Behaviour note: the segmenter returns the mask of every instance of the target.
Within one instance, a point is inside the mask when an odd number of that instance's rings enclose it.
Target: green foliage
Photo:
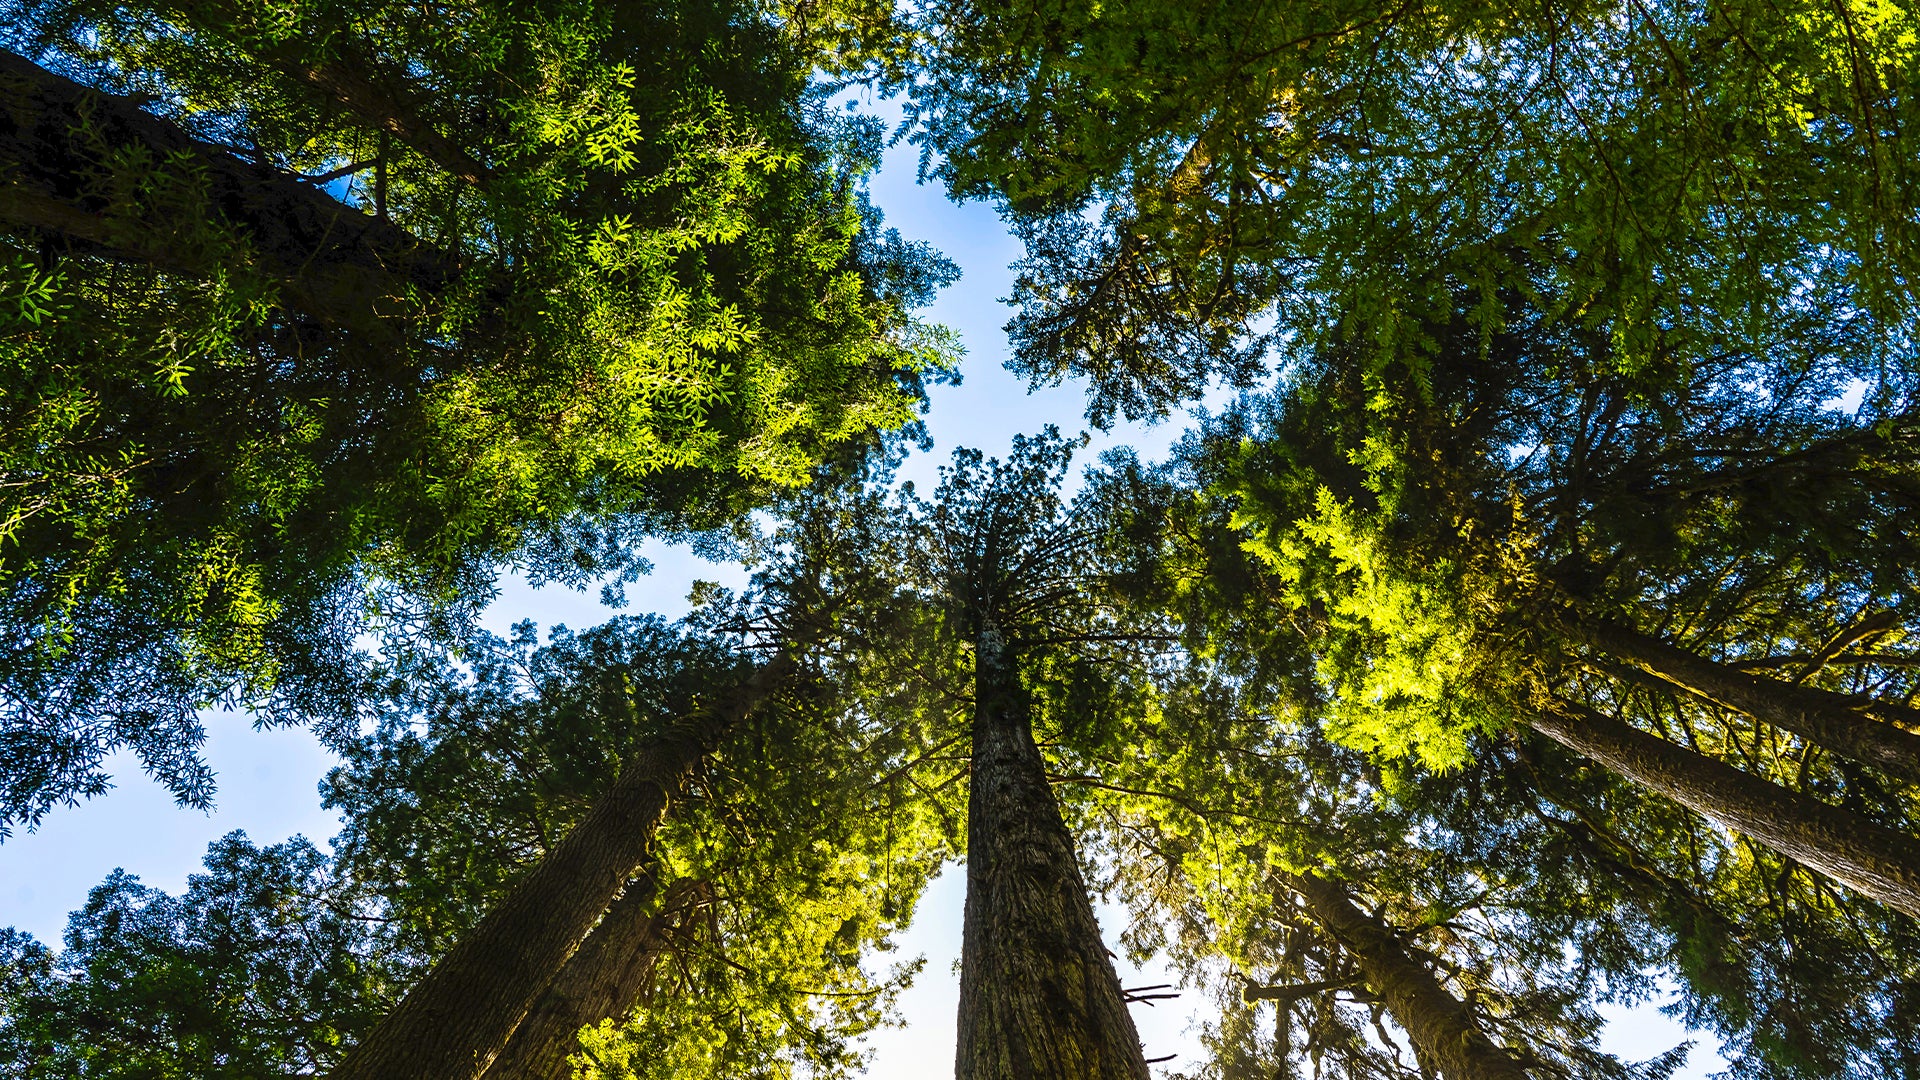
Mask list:
[[[237,831],[210,845],[204,874],[192,875],[182,896],[170,896],[116,870],[69,921],[65,948],[56,953],[12,929],[0,937],[0,1055],[8,1077],[248,1080],[270,1076],[324,1074],[381,1015],[411,974],[412,956],[395,949],[378,918],[374,899],[334,873],[325,856],[302,837],[261,849]]]
[[[1461,825],[1463,859],[1497,858],[1503,874],[1564,919],[1587,912],[1611,913],[1581,946],[1592,953],[1630,943],[1643,970],[1659,967],[1678,976],[1679,997],[1668,1009],[1686,1023],[1721,1036],[1733,1077],[1913,1076],[1913,921],[1849,898],[1818,876],[1742,837],[1729,834],[1538,741],[1515,741],[1513,763],[1480,786],[1480,799],[1517,800],[1528,818],[1547,828],[1537,847],[1504,850],[1508,829],[1487,828],[1485,810],[1464,802],[1446,812]]]
[[[898,775],[916,747],[914,732],[867,713],[833,679],[850,674],[823,652],[813,680],[760,709],[709,758],[662,827],[651,871],[660,880],[706,882],[712,899],[672,944],[640,1009],[583,1035],[586,1075],[613,1078],[714,1074],[745,1076],[848,1075],[861,1064],[850,1040],[884,1020],[917,963],[874,974],[865,967],[912,915],[915,900],[943,856],[935,814]],[[582,634],[556,629],[544,646],[524,623],[511,641],[481,640],[464,669],[430,657],[392,674],[394,695],[378,724],[327,782],[327,803],[347,813],[348,825],[338,842],[342,866],[387,898],[397,940],[430,956],[446,948],[585,814],[641,741],[688,716],[701,700],[742,679],[744,660],[726,641],[648,619],[621,619]]]
[[[966,447],[956,450],[930,499],[907,488],[893,498],[886,526],[904,540],[894,579],[900,596],[926,610],[931,622],[925,641],[897,641],[892,646],[919,668],[925,710],[970,717],[977,648],[986,635],[993,635],[1018,672],[1035,739],[1070,773],[1078,754],[1110,745],[1124,719],[1151,714],[1158,706],[1149,676],[1170,662],[1174,628],[1160,613],[1122,601],[1126,570],[1103,535],[1099,507],[1105,493],[1090,489],[1071,501],[1061,491],[1077,445],[1051,426],[1034,436],[1016,436],[1005,460]],[[950,736],[965,739],[965,729],[955,727]]]
[[[133,7],[51,0],[7,4],[10,43],[110,94],[132,95],[192,142],[170,153],[112,142],[105,122],[67,133],[81,157],[52,193],[94,214],[86,235],[10,211],[0,235],[0,471],[0,572],[10,642],[0,660],[11,775],[0,817],[33,821],[53,803],[96,791],[98,758],[127,744],[187,803],[204,804],[212,782],[193,756],[193,709],[217,702],[253,704],[275,721],[349,714],[354,627],[390,625],[397,609],[457,620],[503,564],[574,583],[637,569],[631,546],[651,531],[710,527],[807,478],[814,464],[914,418],[923,379],[952,363],[952,341],[910,314],[957,271],[930,250],[883,232],[859,190],[879,151],[875,127],[828,109],[810,69],[842,30],[800,34],[777,13],[729,0],[653,5],[320,3],[271,10],[210,0]],[[278,212],[317,189],[385,252],[341,251]],[[256,165],[240,189],[226,178],[235,154]],[[831,26],[865,25],[861,11],[832,9]],[[32,158],[31,132],[7,144]]]
[[[1341,401],[1337,371],[1214,419],[1155,470],[1121,456],[1093,483],[1133,602],[1180,615],[1190,657],[1160,691],[1161,708],[1084,765],[1113,874],[1137,913],[1128,941],[1137,949],[1168,948],[1223,1001],[1217,1075],[1295,1052],[1372,1076],[1364,991],[1305,991],[1286,1006],[1282,1043],[1265,1045],[1211,961],[1260,983],[1302,986],[1352,979],[1341,952],[1291,900],[1278,871],[1330,874],[1436,958],[1456,995],[1474,1001],[1488,1030],[1576,1071],[1596,1001],[1643,1001],[1671,978],[1677,1016],[1716,1034],[1739,1077],[1905,1075],[1912,920],[1851,895],[1789,860],[1575,758],[1515,726],[1539,686],[1616,711],[1665,737],[1912,832],[1911,790],[1763,724],[1631,681],[1535,621],[1539,595],[1571,588],[1689,628],[1688,646],[1735,657],[1830,638],[1832,613],[1892,585],[1887,506],[1905,504],[1903,450],[1859,419],[1779,397],[1731,408],[1710,381],[1679,403],[1625,402],[1583,446],[1570,434],[1605,409],[1582,393],[1490,409],[1436,390],[1431,410],[1443,417],[1510,410],[1556,446],[1530,455],[1475,455],[1463,424],[1432,440],[1426,408],[1376,413]],[[1904,639],[1892,630],[1876,653],[1809,676],[1841,690],[1904,684]],[[1451,647],[1441,679],[1392,699],[1365,696],[1384,668],[1434,658],[1436,641]],[[1394,431],[1404,455],[1341,454],[1360,423]],[[1464,751],[1436,762],[1427,738],[1438,715],[1440,738]],[[1677,424],[1696,434],[1683,455],[1663,438]],[[1630,499],[1649,515],[1614,516]]]
[[[1342,647],[1323,658],[1321,675],[1331,688],[1330,713],[1324,718],[1330,735],[1344,744],[1392,759],[1416,755],[1431,769],[1455,768],[1465,761],[1470,728],[1457,714],[1460,677],[1469,660],[1471,626],[1456,599],[1431,581],[1394,574],[1376,524],[1361,521],[1353,508],[1323,487],[1317,491],[1312,514],[1295,521],[1276,543],[1266,529],[1247,545],[1274,569],[1294,606],[1323,602],[1325,622]],[[1308,572],[1302,564],[1315,554],[1327,563],[1324,575],[1340,580],[1345,587],[1315,596],[1300,590],[1299,584]],[[1442,583],[1450,576],[1444,565],[1433,569]],[[1237,519],[1234,524],[1249,527],[1253,520]]]
[[[1552,326],[1609,344],[1612,370],[1653,384],[1723,351],[1752,349],[1810,310],[1845,311],[1861,345],[1862,376],[1897,394],[1913,317],[1911,12],[1765,3],[1636,5],[1446,4],[1385,9],[1338,0],[1277,7],[1136,0],[957,0],[927,8],[923,28],[939,45],[913,90],[932,167],[959,194],[1002,200],[1027,246],[1012,329],[1022,369],[1041,382],[1076,374],[1093,380],[1095,418],[1162,413],[1216,380],[1251,381],[1270,346],[1288,360],[1315,354],[1353,318],[1383,358],[1406,358],[1462,287],[1479,326],[1497,331],[1516,296]]]
[[[1138,954],[1165,949],[1197,990],[1211,991],[1222,1011],[1209,1033],[1212,1057],[1195,1076],[1416,1076],[1402,1030],[1339,937],[1324,927],[1288,884],[1290,875],[1309,872],[1339,880],[1361,910],[1382,921],[1485,1031],[1529,1061],[1533,1076],[1662,1077],[1679,1064],[1679,1053],[1637,1066],[1598,1051],[1599,1001],[1636,998],[1645,992],[1646,934],[1624,939],[1604,908],[1567,919],[1551,898],[1510,877],[1500,859],[1541,838],[1474,795],[1484,778],[1473,766],[1439,781],[1431,773],[1397,783],[1391,798],[1365,759],[1328,741],[1317,728],[1195,665],[1162,687],[1163,710],[1116,739],[1117,750],[1088,761],[1089,824],[1099,830],[1112,883],[1134,916],[1124,940]],[[1472,803],[1458,819],[1436,811],[1429,800]],[[1478,859],[1458,853],[1492,833],[1499,836]],[[1242,1000],[1243,992],[1272,987],[1258,1005]]]
[[[8,589],[0,814],[23,818],[97,788],[100,755],[127,744],[189,801],[208,791],[193,708],[218,699],[266,704],[265,717],[336,718],[342,870],[394,920],[375,935],[303,910],[327,997],[298,1020],[167,1012],[252,954],[200,948],[193,907],[110,880],[61,956],[11,938],[4,1039],[68,1062],[145,1029],[217,1032],[266,1073],[317,1067],[413,960],[442,951],[576,823],[637,747],[748,669],[739,646],[806,643],[805,677],[726,740],[662,826],[653,873],[708,889],[635,1012],[582,1034],[588,1077],[851,1075],[850,1037],[882,1021],[911,967],[866,971],[958,838],[969,651],[991,634],[1014,656],[1069,819],[1098,841],[1109,883],[1136,911],[1128,947],[1167,950],[1224,1003],[1206,1075],[1409,1076],[1376,988],[1306,899],[1301,873],[1332,881],[1540,1077],[1664,1078],[1679,1056],[1631,1065],[1597,1051],[1601,1003],[1652,1001],[1673,980],[1676,1015],[1723,1038],[1736,1078],[1912,1077],[1920,988],[1914,922],[1527,734],[1530,711],[1558,696],[1900,831],[1920,828],[1920,792],[1812,742],[1629,669],[1573,631],[1579,615],[1620,621],[1730,670],[1835,692],[1866,713],[1913,697],[1920,453],[1914,374],[1913,14],[1893,4],[1270,6],[1127,0],[962,0],[905,11],[865,0],[421,6],[346,0],[269,11],[221,0],[171,0],[149,10],[53,0],[22,5],[11,42],[287,183],[325,187],[384,253],[374,266],[262,228],[204,148],[108,144],[89,120],[84,183],[55,194],[98,218],[85,233],[0,205],[0,588]],[[906,89],[931,168],[959,194],[998,198],[1029,251],[1015,288],[1017,365],[1035,381],[1089,377],[1093,420],[1164,414],[1217,383],[1276,382],[1203,423],[1163,468],[1118,453],[1071,503],[1058,493],[1075,447],[1051,428],[1001,460],[962,450],[930,498],[892,487],[891,459],[854,461],[874,430],[902,426],[955,345],[911,316],[954,269],[887,231],[859,192],[881,132],[827,110],[820,77]],[[783,513],[744,600],[708,588],[692,624],[639,619],[440,652],[502,564],[570,583],[638,570],[631,543],[649,531],[711,528],[769,501]],[[271,868],[326,878],[310,848],[231,857],[229,893]],[[378,671],[353,650],[368,625],[419,633]],[[116,1057],[163,1076],[202,1042]],[[366,733],[343,721],[373,684],[385,695]],[[124,998],[134,1028],[84,1027]]]

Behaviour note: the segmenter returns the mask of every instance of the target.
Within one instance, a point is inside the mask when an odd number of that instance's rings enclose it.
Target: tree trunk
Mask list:
[[[654,737],[627,763],[615,785],[588,814],[478,925],[464,935],[332,1074],[332,1080],[474,1080],[486,1072],[546,987],[551,984],[647,856],[656,829],[669,803],[699,761],[733,725],[785,680],[794,663],[783,653],[707,710],[674,729]]]
[[[1399,1026],[1408,1034],[1423,1070],[1437,1072],[1448,1080],[1527,1080],[1528,1075],[1517,1060],[1482,1031],[1469,1009],[1444,989],[1427,965],[1421,963],[1400,941],[1390,926],[1358,909],[1340,884],[1311,873],[1284,876],[1288,886],[1305,900],[1313,919],[1356,958],[1368,988],[1378,994]]]
[[[1840,694],[1746,674],[1616,622],[1581,618],[1570,621],[1573,633],[1588,645],[1649,673],[1691,695],[1789,731],[1823,747],[1876,768],[1890,776],[1912,784],[1920,784],[1920,736],[1895,724],[1920,724],[1920,711],[1889,703],[1864,703]]]
[[[978,637],[965,907],[956,1071],[959,1080],[1147,1080],[1148,1071],[1114,966],[1100,936],[1070,836],[1061,817],[1031,732],[1027,699],[996,632],[989,628]]]
[[[203,225],[172,220],[125,220],[106,211],[139,212],[139,207],[109,207],[113,153],[144,153],[154,165],[196,174],[205,196],[207,216],[233,227],[245,239],[250,266],[282,288],[287,306],[322,324],[377,327],[382,318],[404,315],[409,291],[429,298],[450,289],[462,271],[457,261],[398,227],[346,205],[291,175],[241,159],[222,147],[200,141],[172,123],[144,112],[133,100],[100,93],[44,69],[17,54],[0,49],[0,161],[0,224],[31,228],[95,252],[194,277],[223,267],[204,266],[196,244],[178,245],[176,233]]]
[[[538,999],[483,1077],[487,1080],[569,1080],[568,1057],[578,1049],[577,1037],[581,1029],[609,1018],[623,1019],[645,996],[674,927],[712,893],[704,883],[682,878],[658,896],[657,882],[650,872],[643,872],[626,889]]]
[[[1532,715],[1529,726],[1563,745],[1845,884],[1907,914],[1920,917],[1920,839],[1877,825],[1858,815],[1782,787],[1635,728],[1581,704],[1563,700]]]

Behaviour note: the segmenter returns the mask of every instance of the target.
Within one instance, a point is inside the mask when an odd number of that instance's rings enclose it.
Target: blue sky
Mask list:
[[[220,777],[216,808],[211,814],[181,809],[123,753],[110,764],[119,785],[106,796],[50,814],[40,828],[0,843],[0,925],[11,924],[50,943],[59,940],[68,912],[81,906],[89,889],[119,867],[150,885],[177,892],[199,867],[208,842],[236,828],[265,844],[298,832],[320,842],[335,834],[339,822],[319,806],[317,784],[334,760],[302,730],[252,731],[247,716],[210,715],[206,756]],[[959,331],[968,351],[961,385],[935,388],[928,422],[935,449],[910,461],[902,473],[928,489],[939,465],[960,445],[1003,453],[1013,436],[1053,423],[1070,432],[1083,427],[1084,392],[1074,384],[1032,392],[1005,370],[1007,297],[1020,248],[988,206],[951,204],[938,189],[915,184],[916,149],[904,146],[892,150],[873,186],[874,201],[906,238],[928,240],[962,268],[964,276],[937,299],[930,317]],[[963,870],[954,866],[934,885],[898,955],[927,954],[929,963],[901,1005],[909,1026],[874,1037],[876,1080],[919,1080],[944,1073],[953,1051]],[[655,543],[647,548],[655,571],[629,590],[629,610],[680,615],[692,580],[739,581],[739,568],[705,563],[680,550]],[[585,628],[608,617],[592,592],[533,590],[510,580],[488,615],[496,632],[521,619]],[[1198,1050],[1187,1024],[1197,1004],[1192,995],[1134,1010],[1149,1058],[1178,1053],[1176,1067]],[[1651,1008],[1616,1011],[1608,1042],[1630,1057],[1648,1058],[1689,1036]],[[1109,446],[1132,445],[1147,459],[1161,457],[1181,432],[1179,420],[1156,427],[1126,426],[1096,436],[1081,458],[1088,462]],[[1697,1048],[1682,1080],[1705,1077],[1721,1062]],[[1125,986],[1177,981],[1149,964],[1149,971],[1122,971]],[[1118,912],[1103,907],[1100,918],[1110,940],[1118,937]]]

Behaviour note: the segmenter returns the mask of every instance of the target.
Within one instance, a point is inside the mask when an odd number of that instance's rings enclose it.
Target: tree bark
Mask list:
[[[1073,847],[1032,736],[1028,701],[996,631],[988,627],[977,641],[967,868],[956,1070],[959,1080],[1147,1080],[1148,1070],[1118,977],[1100,935]]]
[[[1920,917],[1920,839],[1876,824],[1856,814],[1787,789],[1640,730],[1579,703],[1561,700],[1531,715],[1530,726],[1555,741],[1847,885],[1909,915]]]
[[[1356,958],[1368,988],[1378,994],[1397,1023],[1408,1034],[1423,1070],[1437,1072],[1448,1080],[1529,1080],[1520,1063],[1482,1030],[1469,1009],[1441,986],[1428,966],[1420,962],[1397,937],[1390,926],[1358,909],[1340,884],[1310,873],[1283,876],[1288,886],[1305,901],[1313,919]]]
[[[655,831],[668,806],[696,765],[730,728],[784,681],[795,665],[785,652],[690,721],[653,738],[625,766],[616,784],[581,821],[480,923],[467,933],[332,1074],[332,1080],[475,1080],[487,1071],[536,1001],[569,961],[614,899],[647,858]]]
[[[1864,702],[1828,691],[1746,674],[1616,622],[1589,618],[1569,619],[1571,631],[1589,646],[1632,665],[1693,696],[1775,726],[1911,784],[1920,784],[1920,736],[1896,724],[1920,725],[1920,711],[1890,703]]]
[[[196,244],[181,242],[204,222],[142,218],[140,208],[112,203],[114,156],[134,151],[196,183],[204,193],[207,216],[234,228],[245,240],[251,269],[279,285],[286,306],[322,324],[365,328],[384,319],[412,314],[410,294],[427,299],[449,290],[462,272],[457,260],[394,225],[346,205],[287,173],[242,160],[222,147],[200,141],[170,122],[142,111],[134,100],[100,93],[44,69],[15,53],[0,51],[0,201],[0,224],[30,228],[71,242],[78,248],[194,277],[214,270]]]
[[[673,929],[712,894],[704,883],[686,879],[677,880],[660,895],[652,872],[644,872],[631,883],[540,996],[485,1074],[483,1080],[569,1080],[568,1056],[577,1051],[580,1029],[610,1018],[621,1019],[644,999]]]

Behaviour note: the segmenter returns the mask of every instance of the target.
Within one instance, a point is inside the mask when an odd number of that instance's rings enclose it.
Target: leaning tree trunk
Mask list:
[[[1436,1072],[1448,1080],[1529,1080],[1520,1063],[1481,1029],[1470,1010],[1440,985],[1428,965],[1422,964],[1397,937],[1392,927],[1358,909],[1340,884],[1310,873],[1284,875],[1287,885],[1305,901],[1312,918],[1356,959],[1367,987],[1379,996],[1397,1023],[1408,1034],[1423,1072]]]
[[[1858,815],[1785,788],[1638,729],[1581,704],[1562,700],[1531,715],[1530,726],[1565,746],[1898,910],[1920,918],[1920,839],[1873,823]]]
[[[295,176],[240,158],[227,149],[198,140],[173,123],[144,112],[133,99],[101,93],[46,70],[21,55],[0,48],[0,173],[0,226],[28,227],[88,251],[192,276],[215,272],[195,246],[178,244],[179,222],[144,218],[139,207],[109,204],[116,154],[143,155],[155,169],[172,169],[191,177],[205,197],[205,214],[244,234],[250,267],[282,287],[282,302],[320,323],[378,329],[382,319],[408,314],[413,306],[405,297],[433,298],[455,286],[464,270],[459,261],[391,223],[344,204]]]
[[[793,666],[784,653],[709,709],[651,740],[627,763],[615,785],[516,887],[448,952],[332,1074],[332,1080],[473,1080],[486,1072],[546,987],[553,981],[627,882],[644,863],[665,810],[700,760],[734,724],[778,686]]]
[[[1825,690],[1745,674],[1617,622],[1581,617],[1570,621],[1575,634],[1589,645],[1698,698],[1731,709],[1790,732],[1837,753],[1869,765],[1907,783],[1920,784],[1920,736],[1896,724],[1920,724],[1920,711],[1891,703],[1867,703]]]
[[[1031,732],[1028,701],[997,634],[990,628],[981,634],[976,647],[976,687],[956,1074],[960,1080],[1146,1080],[1148,1071],[1117,975],[1102,940],[1077,862],[1073,841],[1060,814]]]
[[[1538,820],[1585,859],[1598,864],[1630,885],[1632,891],[1687,948],[1725,949],[1726,945],[1699,946],[1702,935],[1717,942],[1735,943],[1744,950],[1745,931],[1723,913],[1701,898],[1690,886],[1665,871],[1655,859],[1595,820],[1591,811],[1552,783],[1523,740],[1515,739],[1514,746],[1519,762],[1529,779],[1532,796],[1527,807]],[[1542,802],[1572,815],[1570,820],[1548,814]]]
[[[712,894],[705,883],[689,879],[677,880],[660,895],[653,874],[644,872],[631,883],[540,996],[484,1076],[484,1080],[569,1080],[568,1056],[577,1051],[580,1029],[610,1018],[621,1019],[643,1000],[673,931]]]

